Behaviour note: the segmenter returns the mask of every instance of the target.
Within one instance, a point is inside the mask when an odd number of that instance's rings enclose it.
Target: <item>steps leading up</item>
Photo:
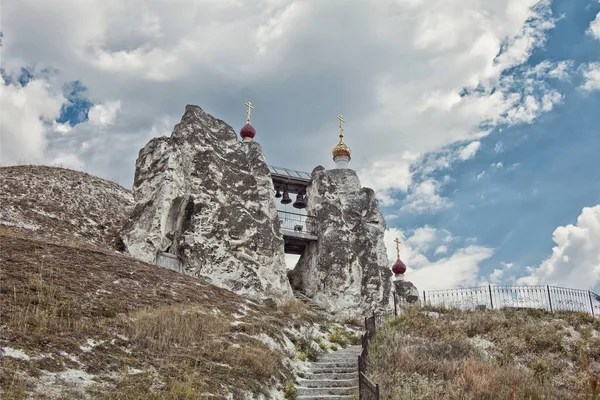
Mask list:
[[[316,400],[320,399],[341,400],[345,400],[352,399],[357,392],[358,383],[357,360],[361,350],[361,346],[350,346],[336,352],[326,354],[318,361],[311,364],[308,372],[304,374],[299,378],[296,386],[297,392],[298,400]]]

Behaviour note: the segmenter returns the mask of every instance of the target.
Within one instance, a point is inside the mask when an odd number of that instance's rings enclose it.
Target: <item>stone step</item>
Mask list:
[[[354,365],[350,367],[315,367],[313,366],[309,368],[309,373],[315,374],[326,373],[349,373],[356,372],[358,367],[356,366],[358,365]]]
[[[334,360],[332,361],[320,361],[311,363],[311,366],[319,368],[331,368],[342,367],[344,368],[349,367],[353,367],[357,365],[357,360],[346,360],[348,361],[340,360]]]
[[[354,372],[342,373],[305,373],[299,376],[304,379],[338,379],[342,380],[353,379],[358,379],[358,373],[356,368]]]
[[[355,399],[357,398],[351,395],[325,395],[323,396],[300,396],[296,398],[299,400],[340,400]]]
[[[349,387],[336,387],[314,388],[309,388],[297,386],[297,396],[311,396],[344,395],[351,395],[357,392],[357,386]]]
[[[345,380],[337,379],[304,379],[298,378],[298,384],[300,387],[313,388],[322,388],[343,387],[345,388],[350,387],[354,387],[358,385],[358,379],[343,379]]]
[[[327,354],[320,359],[319,361],[323,362],[324,361],[350,360],[357,361],[358,359],[358,355],[361,353],[356,353],[356,355],[352,353],[345,353],[341,354]]]

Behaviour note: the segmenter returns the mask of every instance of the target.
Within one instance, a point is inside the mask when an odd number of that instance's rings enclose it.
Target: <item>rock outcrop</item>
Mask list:
[[[393,304],[391,278],[384,242],[385,222],[372,189],[362,187],[355,171],[348,169],[326,170],[322,167],[316,167],[312,173],[312,180],[307,189],[308,200],[307,213],[316,217],[318,228],[318,241],[309,244],[299,260],[294,270],[289,274],[293,288],[302,291],[316,302],[333,311],[370,313],[375,310],[390,309]]]
[[[133,191],[136,207],[122,234],[123,242],[134,257],[150,262],[154,261],[158,252],[167,252],[181,257],[184,273],[206,277],[215,284],[247,296],[291,295],[291,289],[286,274],[283,240],[279,232],[277,213],[273,196],[274,191],[268,168],[260,145],[254,141],[240,142],[230,126],[206,113],[200,107],[188,105],[180,123],[176,125],[171,136],[152,139],[140,152],[137,160]]]
[[[394,281],[394,285],[396,293],[399,299],[402,299],[408,303],[411,304],[418,302],[420,298],[418,290],[415,285],[411,282],[402,280]]]

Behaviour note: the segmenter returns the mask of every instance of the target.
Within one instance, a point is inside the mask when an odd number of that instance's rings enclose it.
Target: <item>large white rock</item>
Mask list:
[[[185,273],[206,277],[215,284],[228,288],[240,294],[256,297],[291,295],[291,289],[286,274],[283,240],[278,227],[277,213],[273,196],[274,190],[267,165],[260,145],[255,142],[240,142],[235,132],[230,126],[206,113],[200,107],[188,105],[180,123],[176,125],[171,136],[152,139],[140,152],[137,160],[133,191],[136,207],[121,236],[128,250],[133,256],[152,263],[158,252],[168,252],[181,257]]]
[[[370,313],[376,310],[389,310],[393,305],[391,277],[384,240],[385,222],[372,189],[362,188],[356,172],[350,169],[336,169],[327,171],[322,167],[316,167],[312,173],[312,180],[307,189],[308,200],[307,213],[317,218],[318,241],[310,244],[300,258],[295,268],[289,275],[293,288],[302,291],[316,302],[333,311]]]

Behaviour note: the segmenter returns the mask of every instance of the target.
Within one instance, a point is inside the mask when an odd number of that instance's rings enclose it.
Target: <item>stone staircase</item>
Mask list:
[[[308,372],[303,374],[298,378],[296,387],[298,400],[309,400],[328,399],[330,400],[359,398],[356,396],[358,385],[357,358],[361,351],[361,346],[350,346],[335,352],[325,354],[319,361],[311,363]]]
[[[319,312],[325,312],[326,310],[325,308],[320,305],[316,303],[310,298],[303,293],[299,291],[294,290],[293,293],[295,298],[301,301],[307,305],[312,311]]]

